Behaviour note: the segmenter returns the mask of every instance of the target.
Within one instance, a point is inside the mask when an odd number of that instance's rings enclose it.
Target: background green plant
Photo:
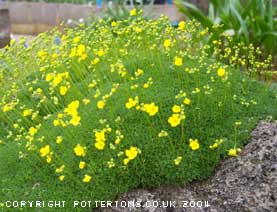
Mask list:
[[[252,42],[255,47],[260,47],[263,49],[265,57],[269,54],[276,54],[277,44],[276,45],[277,35],[277,22],[274,18],[274,11],[276,11],[272,4],[272,0],[210,0],[208,13],[207,15],[196,6],[184,0],[176,0],[175,2],[179,10],[185,14],[189,19],[195,19],[201,23],[203,27],[207,27],[214,35],[211,40],[219,38],[222,33],[234,31],[233,42],[238,43],[242,41],[248,45]],[[221,25],[221,27],[212,27],[216,24]]]

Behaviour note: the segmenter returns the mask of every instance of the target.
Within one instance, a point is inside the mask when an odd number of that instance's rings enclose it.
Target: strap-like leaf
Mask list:
[[[231,11],[236,17],[239,21],[240,23],[240,27],[239,32],[242,32],[244,34],[246,42],[249,43],[249,35],[247,27],[245,22],[242,18],[239,13],[236,9],[236,7],[235,9],[231,3],[230,7]]]
[[[190,3],[184,1],[183,3],[181,0],[176,0],[175,3],[178,9],[182,12],[187,16],[192,19],[195,19],[200,22],[203,26],[207,27],[211,27],[213,25],[213,21],[212,21],[199,9],[194,5]]]

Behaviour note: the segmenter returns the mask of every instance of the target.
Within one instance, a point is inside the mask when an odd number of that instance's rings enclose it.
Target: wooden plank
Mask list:
[[[11,30],[10,27],[9,10],[4,8],[3,8],[1,9],[0,10],[0,48],[4,47],[9,44],[10,40],[10,34]]]
[[[100,7],[100,1],[98,6],[94,5],[91,6],[87,5],[65,4],[45,3],[39,3],[17,2],[4,2],[0,4],[0,8],[5,7],[10,10],[10,19],[12,26],[12,32],[16,33],[33,34],[37,34],[43,31],[45,28],[52,27],[59,25],[62,21],[66,22],[70,19],[74,20],[85,19],[92,15],[98,17],[107,9],[103,6]],[[151,14],[153,18],[157,18],[161,16],[161,14],[167,15],[172,22],[176,22],[183,19],[183,15],[179,13],[175,5],[173,4],[166,4],[164,5],[145,6],[145,11],[152,11]],[[128,5],[127,9],[132,9],[132,7]],[[29,25],[35,25],[33,26],[27,26]]]

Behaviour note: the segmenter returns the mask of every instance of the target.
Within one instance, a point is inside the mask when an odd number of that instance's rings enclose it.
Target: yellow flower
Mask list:
[[[56,139],[56,143],[59,144],[63,141],[63,140],[62,136],[57,136]]]
[[[175,105],[172,107],[172,111],[175,113],[180,113],[181,109],[181,107],[177,105]]]
[[[200,32],[201,37],[202,36],[203,36],[207,34],[209,30],[209,28],[207,28],[203,30]]]
[[[238,121],[234,123],[236,124],[234,125],[238,126],[242,124],[242,122]]]
[[[146,104],[144,105],[145,113],[146,111],[149,115],[150,116],[154,116],[158,111],[158,106],[155,105],[155,103],[150,103],[152,104]]]
[[[210,149],[214,149],[218,148],[219,144],[218,143],[214,143],[214,144],[209,146]]]
[[[79,106],[79,101],[73,101],[66,107],[68,108],[65,108],[64,112],[72,116],[76,116],[78,114],[77,110]]]
[[[55,171],[56,173],[60,173],[63,172],[63,171],[65,167],[65,165],[62,165],[62,166],[56,169]]]
[[[225,69],[221,68],[220,67],[217,71],[218,76],[220,77],[224,77],[226,72],[225,73]]]
[[[45,146],[40,149],[40,153],[41,157],[44,157],[50,153],[50,147],[51,146],[47,145]]]
[[[86,105],[90,103],[90,100],[88,99],[83,99],[83,103]]]
[[[129,163],[130,159],[129,158],[125,158],[123,161],[123,164],[126,165]]]
[[[183,65],[182,58],[178,57],[175,57],[174,62],[175,65],[178,66],[182,66]]]
[[[131,148],[130,146],[130,149],[125,150],[125,155],[129,158],[127,159],[132,160],[137,157],[138,153],[138,148],[132,146]]]
[[[71,50],[70,55],[69,53],[69,57],[75,57],[76,55],[77,50],[76,47],[73,47]]]
[[[86,148],[82,146],[79,144],[76,146],[75,145],[74,152],[77,156],[82,156],[83,158],[86,154]]]
[[[92,60],[91,64],[93,65],[97,65],[95,64],[99,63],[100,60],[97,56],[96,58]]]
[[[233,148],[229,150],[228,151],[228,155],[232,157],[237,157],[237,154],[242,150],[238,148]]]
[[[66,86],[61,86],[60,89],[60,93],[61,95],[65,95],[67,93],[68,89]]]
[[[125,105],[126,108],[129,109],[136,106],[138,103],[138,97],[135,97],[135,99],[131,98],[129,98],[127,103]]]
[[[37,53],[38,57],[41,57],[39,58],[43,59],[47,56],[47,52],[43,50],[41,50]]]
[[[118,24],[117,23],[116,21],[112,21],[111,26],[114,27]]]
[[[192,101],[188,98],[185,98],[183,102],[184,104],[189,105],[191,102]]]
[[[116,164],[115,163],[113,158],[111,158],[110,161],[107,162],[109,168],[111,168],[115,167]]]
[[[82,39],[78,36],[73,39],[73,43],[77,43]]]
[[[168,48],[169,46],[170,48],[171,43],[170,39],[168,39],[164,40],[164,44],[163,42],[164,47]]]
[[[32,127],[29,129],[29,133],[32,137],[33,136],[37,133],[38,130],[36,128]]]
[[[84,54],[80,55],[80,60],[85,60],[87,58],[87,54],[83,53]]]
[[[161,131],[158,135],[158,137],[167,137],[168,135],[168,133],[166,131],[162,130]]]
[[[199,88],[195,88],[192,92],[194,94],[199,93],[201,90]]]
[[[14,105],[12,104],[5,104],[2,108],[3,113],[4,112],[7,112],[13,109],[14,107]]]
[[[115,143],[115,144],[119,144],[121,141],[121,139],[120,138],[116,138]]]
[[[223,143],[225,141],[222,139],[216,139],[214,144],[210,145],[209,148],[211,149],[215,149],[219,147],[219,145]]]
[[[183,157],[179,156],[174,160],[174,164],[177,166],[179,166],[180,162],[181,164],[182,159],[182,158]]]
[[[53,125],[55,126],[59,126],[60,125],[60,121],[56,119],[56,120],[53,121]]]
[[[80,43],[77,47],[77,54],[78,56],[82,56],[84,53],[86,49],[85,45],[81,44]]]
[[[171,127],[175,127],[179,125],[181,121],[181,116],[178,114],[173,114],[171,115],[173,116],[169,117],[168,122],[171,126]]]
[[[97,51],[97,55],[100,57],[104,55],[105,53],[103,49],[101,49]]]
[[[53,82],[53,86],[56,87],[57,85],[61,83],[62,79],[62,75],[58,75],[54,77]]]
[[[52,57],[53,59],[57,59],[58,58],[58,54],[57,53],[53,53]],[[42,72],[45,70],[42,68],[39,70]]]
[[[45,156],[47,157],[46,160],[47,163],[51,163],[52,159],[52,156],[50,155]]]
[[[86,165],[87,164],[83,161],[80,161],[79,166],[80,169],[84,169]]]
[[[104,142],[105,140],[105,132],[106,131],[102,130],[98,132],[95,132],[95,140],[98,142]]]
[[[129,14],[131,15],[129,16],[136,16],[137,12],[135,7],[134,9],[131,10]]]
[[[141,69],[137,69],[136,73],[135,71],[135,76],[137,77],[143,74],[145,72]]]
[[[86,174],[83,179],[83,182],[86,183],[90,182],[91,180],[91,176]]]
[[[64,175],[60,175],[62,176],[59,176],[59,180],[62,181],[64,181],[65,176]]]
[[[103,109],[105,105],[105,101],[101,100],[100,99],[97,103],[98,110],[99,109]]]
[[[80,123],[81,117],[76,115],[72,117],[70,121],[70,123],[74,126],[76,126]]]
[[[190,148],[194,151],[198,149],[199,149],[200,145],[199,144],[198,139],[192,140],[194,139],[189,139],[189,144]]]
[[[166,47],[167,48],[168,47],[172,44],[171,43],[170,39],[166,39],[163,44],[165,48]]]
[[[23,111],[23,116],[25,117],[31,115],[32,111],[31,109],[27,109]]]
[[[185,28],[185,22],[184,21],[180,21],[178,25],[178,29],[182,30],[183,29]]]
[[[105,146],[105,142],[103,141],[99,141],[101,142],[96,142],[95,144],[95,148],[99,150],[103,150]]]
[[[144,83],[143,87],[146,89],[149,88],[149,83]]]

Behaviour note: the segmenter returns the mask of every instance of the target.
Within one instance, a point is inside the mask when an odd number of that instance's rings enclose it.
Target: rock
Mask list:
[[[242,212],[246,211],[261,212],[266,212],[277,211],[277,203],[276,205],[277,192],[277,121],[273,122],[261,122],[252,133],[251,140],[244,148],[238,157],[234,158],[230,158],[222,162],[218,168],[216,174],[209,179],[203,182],[195,182],[183,187],[163,187],[152,190],[139,189],[130,191],[122,195],[117,201],[119,202],[128,202],[137,201],[141,202],[141,207],[124,207],[102,208],[97,208],[96,211],[109,212],[140,212],[168,212],[172,211],[180,212],[184,211],[193,212],[202,212],[206,211],[213,212],[219,211],[234,212]],[[185,207],[185,205],[194,204],[201,200],[204,206],[204,201],[208,201],[209,207]],[[171,201],[174,205],[166,207],[167,201]],[[161,206],[164,204],[164,207],[155,207],[152,205],[157,203]]]

